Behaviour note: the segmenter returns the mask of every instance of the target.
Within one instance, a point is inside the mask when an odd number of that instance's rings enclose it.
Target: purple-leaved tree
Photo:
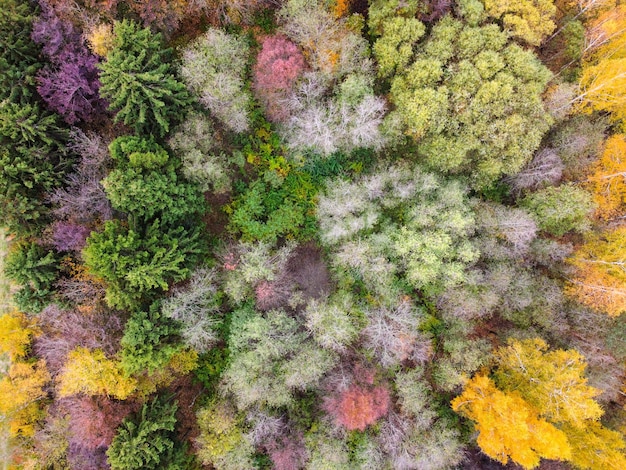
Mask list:
[[[100,83],[98,79],[99,72],[96,66],[99,59],[89,51],[85,44],[81,34],[70,22],[60,19],[54,10],[43,0],[39,1],[43,11],[33,26],[32,38],[34,42],[42,45],[42,51],[50,63],[38,73],[38,92],[50,108],[60,114],[68,124],[73,124],[80,121],[89,121],[106,110],[106,103],[98,94]]]

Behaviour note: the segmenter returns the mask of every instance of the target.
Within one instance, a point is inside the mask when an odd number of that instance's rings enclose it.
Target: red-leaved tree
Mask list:
[[[254,68],[254,89],[257,95],[264,105],[268,119],[274,122],[279,122],[289,114],[286,108],[281,102],[288,94],[305,67],[304,57],[296,45],[283,36],[270,36],[263,41],[262,48],[258,55],[256,64]]]
[[[332,416],[336,424],[344,427],[349,430],[358,430],[363,431],[368,426],[374,423],[388,412],[390,404],[390,393],[385,385],[374,385],[374,371],[358,366],[354,370],[351,384],[346,387],[339,387],[338,392],[326,398],[323,404],[324,410]]]
[[[71,440],[90,450],[94,450],[100,447],[108,447],[115,435],[117,427],[121,424],[124,418],[137,409],[133,402],[112,400],[106,397],[96,396],[97,397],[77,396],[64,401],[65,406],[70,416],[70,422]]]

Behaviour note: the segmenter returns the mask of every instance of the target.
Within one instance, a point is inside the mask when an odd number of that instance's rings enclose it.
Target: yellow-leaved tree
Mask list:
[[[501,20],[506,30],[510,31],[511,35],[522,39],[531,45],[538,46],[547,35],[553,32],[556,26],[554,19],[556,11],[554,0],[483,0],[486,13],[491,17],[496,18]]]
[[[536,467],[542,458],[565,460],[571,457],[570,446],[564,433],[545,420],[539,417],[537,410],[520,397],[516,392],[505,393],[497,389],[493,381],[486,376],[476,375],[466,385],[462,394],[452,401],[452,409],[473,420],[479,433],[477,442],[484,453],[506,465],[509,459],[527,469]]]
[[[620,134],[611,137],[606,141],[605,148],[601,158],[596,163],[592,173],[588,180],[587,185],[592,194],[597,205],[596,214],[606,220],[626,214],[626,135]]]
[[[127,398],[136,390],[137,384],[136,379],[125,375],[119,362],[106,357],[103,351],[99,349],[91,350],[82,347],[78,347],[69,353],[63,370],[58,379],[58,390],[61,397],[82,393],[90,395],[106,395],[122,400]]]
[[[0,376],[0,428],[9,432],[9,436],[14,437],[18,435],[27,436],[33,436],[35,422],[43,416],[43,410],[40,404],[47,396],[44,386],[51,380],[44,360],[36,362],[26,361],[31,341],[36,332],[35,328],[26,316],[17,311],[13,311],[0,316],[0,354],[5,354],[9,359],[8,368],[4,374]]]
[[[626,456],[624,452],[626,449],[626,443],[623,438],[621,433],[608,429],[597,422],[589,422],[586,426],[581,428],[569,425],[562,426],[567,436],[572,450],[572,457],[571,462],[577,468],[587,470],[620,470],[626,468]]]
[[[35,329],[24,314],[17,311],[13,311],[0,316],[0,354],[7,354],[9,359],[13,361],[21,359],[25,357],[32,338],[35,333]]]
[[[587,39],[588,49],[592,49],[583,65],[580,81],[581,95],[580,93],[581,106],[583,110],[592,111],[604,111],[610,113],[613,120],[622,123],[622,127],[626,126],[626,5],[622,4],[611,9],[596,19],[588,28]]]
[[[510,340],[507,347],[499,348],[496,352],[497,367],[494,373],[495,381],[500,389],[517,392],[528,402],[540,411],[541,415],[553,423],[569,423],[575,426],[581,426],[588,420],[596,420],[604,413],[594,398],[600,394],[599,390],[588,385],[584,373],[586,366],[585,358],[575,350],[564,350],[560,349],[549,351],[547,343],[540,338],[522,340]]]
[[[593,233],[587,236],[586,242],[576,250],[567,261],[577,269],[565,288],[565,291],[583,304],[612,316],[617,316],[626,310],[626,227],[620,227],[603,233]]]
[[[19,435],[30,436],[34,435],[34,423],[44,415],[39,402],[48,396],[44,387],[50,379],[44,360],[35,363],[19,362],[14,362],[0,381],[0,425],[9,427],[10,437]]]
[[[467,383],[462,394],[452,401],[452,409],[473,420],[480,434],[477,442],[485,454],[504,463],[509,458],[525,468],[532,468],[538,465],[541,457],[570,461],[576,468],[594,470],[616,470],[626,468],[625,443],[621,434],[603,427],[599,420],[603,412],[593,398],[600,393],[588,385],[584,375],[586,364],[584,357],[574,350],[549,350],[544,340],[537,339],[509,340],[508,345],[497,350],[495,355],[496,363],[493,373],[494,381],[483,374],[478,374]],[[533,440],[539,436],[547,440],[542,447]]]

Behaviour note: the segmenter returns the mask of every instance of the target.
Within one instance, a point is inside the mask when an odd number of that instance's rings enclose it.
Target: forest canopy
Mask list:
[[[626,5],[616,0],[0,0],[0,460],[10,469],[363,470],[533,469],[610,470],[626,468]]]

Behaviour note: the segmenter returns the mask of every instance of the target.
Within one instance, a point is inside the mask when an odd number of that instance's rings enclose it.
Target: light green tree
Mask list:
[[[448,15],[435,25],[427,38],[420,40],[420,30],[410,13],[395,15],[370,25],[380,36],[373,45],[374,54],[379,62],[379,73],[389,78],[391,86],[390,97],[396,108],[387,118],[390,128],[399,128],[405,134],[415,139],[418,144],[418,153],[431,168],[444,172],[469,174],[474,188],[484,188],[503,175],[516,173],[533,155],[550,123],[550,118],[543,108],[541,95],[551,75],[533,53],[509,42],[508,35],[496,25],[470,26]],[[395,55],[390,52],[395,46]]]

